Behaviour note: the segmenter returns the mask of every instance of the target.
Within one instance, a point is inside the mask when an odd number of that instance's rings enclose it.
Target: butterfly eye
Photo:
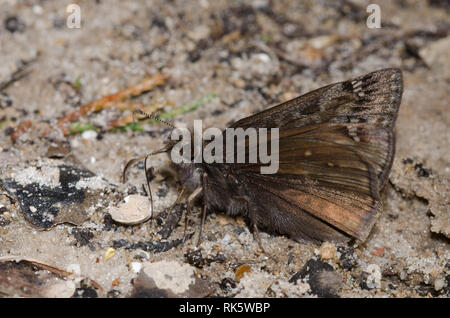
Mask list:
[[[224,176],[225,179],[231,180],[236,182],[236,178],[231,174],[229,173],[225,173]]]

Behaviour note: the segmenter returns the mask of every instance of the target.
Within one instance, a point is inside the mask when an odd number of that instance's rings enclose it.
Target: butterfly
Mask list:
[[[182,183],[192,192],[187,199],[188,212],[197,198],[203,198],[203,213],[200,234],[208,212],[224,213],[230,216],[242,216],[257,235],[261,231],[284,235],[298,241],[346,241],[352,238],[365,241],[382,210],[380,193],[387,181],[395,153],[395,142],[394,127],[402,97],[403,85],[401,69],[386,68],[349,80],[328,85],[235,122],[230,128],[279,128],[278,171],[272,174],[263,174],[259,172],[263,163],[182,163],[177,165]],[[168,143],[164,148],[144,156],[146,165],[149,156],[170,151],[174,143]],[[129,161],[124,170],[124,176],[127,169],[142,157]]]

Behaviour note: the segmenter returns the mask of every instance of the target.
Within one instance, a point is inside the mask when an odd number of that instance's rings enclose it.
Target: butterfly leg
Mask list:
[[[255,221],[254,222],[251,216],[250,216],[252,213],[251,214],[249,210],[249,214],[252,226],[252,230],[254,238],[257,242],[259,247],[264,254],[275,260],[277,259],[275,258],[266,251],[262,243],[262,241],[260,235],[259,230]]]
[[[206,215],[208,208],[207,203],[208,205],[208,202],[204,202],[202,216],[202,218],[200,226],[199,235],[196,247],[200,246],[201,242],[204,224],[206,219]],[[203,187],[206,189],[207,187],[207,174],[205,173],[203,173],[202,180]]]
[[[185,216],[185,225],[183,238],[183,242],[185,241],[187,237],[186,232],[187,234],[188,215],[190,214],[191,210],[191,205],[199,196],[202,192],[203,188],[201,187],[199,187],[195,189],[187,199],[187,210]]]
[[[177,198],[177,199],[170,207],[166,209],[167,213],[162,213],[158,215],[156,219],[161,220],[157,223],[161,222],[161,225],[157,233],[164,239],[167,239],[171,234],[175,228],[179,223],[181,219],[184,208],[180,208],[185,204],[180,204],[181,199],[185,191],[185,188],[182,189]]]
[[[256,217],[256,213],[255,211],[256,207],[251,203],[249,198],[246,196],[238,196],[240,197],[236,197],[233,199],[244,200],[246,203],[246,208],[247,216],[250,221],[250,226],[251,224],[252,231],[254,238],[257,242],[259,247],[264,254],[276,261],[277,261],[276,258],[269,254],[265,249],[262,243],[257,224]]]
[[[262,243],[259,232],[258,228],[255,222],[252,222],[253,234],[254,237],[257,242],[260,249],[266,254],[267,254],[262,244]]]
[[[203,229],[206,217],[207,208],[206,203],[203,207],[202,218],[200,227],[198,240],[196,245],[197,247],[200,246],[202,238]]]
[[[269,253],[265,250],[263,245],[261,239],[258,228],[256,222],[252,221],[253,233],[254,237],[257,242],[259,246],[259,247],[263,253],[276,262],[278,262],[278,259],[274,256]]]
[[[186,188],[184,186],[177,197],[176,201],[172,204],[168,210],[169,211],[168,213],[168,217],[170,216],[171,212],[174,208],[180,201],[184,193]]]

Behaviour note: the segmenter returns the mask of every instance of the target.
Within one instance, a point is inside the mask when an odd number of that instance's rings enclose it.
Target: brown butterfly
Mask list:
[[[192,202],[198,197],[203,197],[203,208],[202,228],[207,212],[218,212],[233,216],[243,216],[257,235],[259,229],[272,233],[282,234],[296,240],[328,241],[344,241],[352,237],[365,241],[381,211],[380,192],[388,178],[395,152],[395,140],[393,130],[402,96],[402,72],[398,69],[386,68],[346,81],[328,85],[238,121],[231,128],[279,128],[279,171],[274,174],[260,174],[261,163],[190,163],[178,164],[183,185],[192,190],[187,206],[189,213]],[[145,166],[149,156],[171,150],[174,143],[169,143],[162,149],[145,156]],[[129,161],[124,170],[124,176],[127,169],[142,157]]]

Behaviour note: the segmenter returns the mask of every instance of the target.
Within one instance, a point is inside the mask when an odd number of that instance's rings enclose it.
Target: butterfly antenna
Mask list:
[[[163,148],[151,153],[132,159],[129,161],[127,163],[122,173],[122,182],[125,183],[126,181],[126,173],[129,168],[136,163],[140,161],[144,160],[144,164],[146,164],[147,158],[154,155],[166,152],[169,150],[170,150],[170,146],[167,146]],[[150,179],[148,178],[147,169],[146,170],[146,175],[147,179]]]
[[[147,162],[149,157],[150,157],[157,154],[163,153],[170,149],[169,147],[165,147],[159,150],[133,159],[128,162],[125,167],[122,174],[122,182],[125,183],[126,181],[126,173],[129,168],[134,164],[139,161],[144,160],[144,167],[146,179],[147,186],[148,196],[150,203],[151,212],[153,213],[153,203],[151,186],[150,185],[151,179],[149,171]]]
[[[137,121],[135,116],[138,114],[143,116],[145,117],[140,119],[153,119],[158,121],[164,124],[173,129],[175,129],[175,127],[170,123],[157,117],[156,115],[149,114],[139,109],[135,109],[137,110],[134,110],[132,115],[133,117],[133,121]]]
[[[168,145],[154,152],[149,153],[143,156],[138,157],[131,160],[126,164],[124,169],[122,173],[122,182],[125,183],[126,181],[126,173],[129,168],[136,163],[144,159],[144,167],[148,191],[148,195],[151,207],[152,214],[153,212],[153,205],[152,192],[150,184],[151,180],[147,165],[148,158],[151,156],[162,153],[167,152],[172,146]],[[140,119],[147,119],[147,118],[156,120],[164,124],[173,129],[176,129],[172,124],[159,118],[155,115],[149,114],[139,109],[135,109],[132,114],[134,123],[137,121],[135,116],[138,114],[145,117]]]

